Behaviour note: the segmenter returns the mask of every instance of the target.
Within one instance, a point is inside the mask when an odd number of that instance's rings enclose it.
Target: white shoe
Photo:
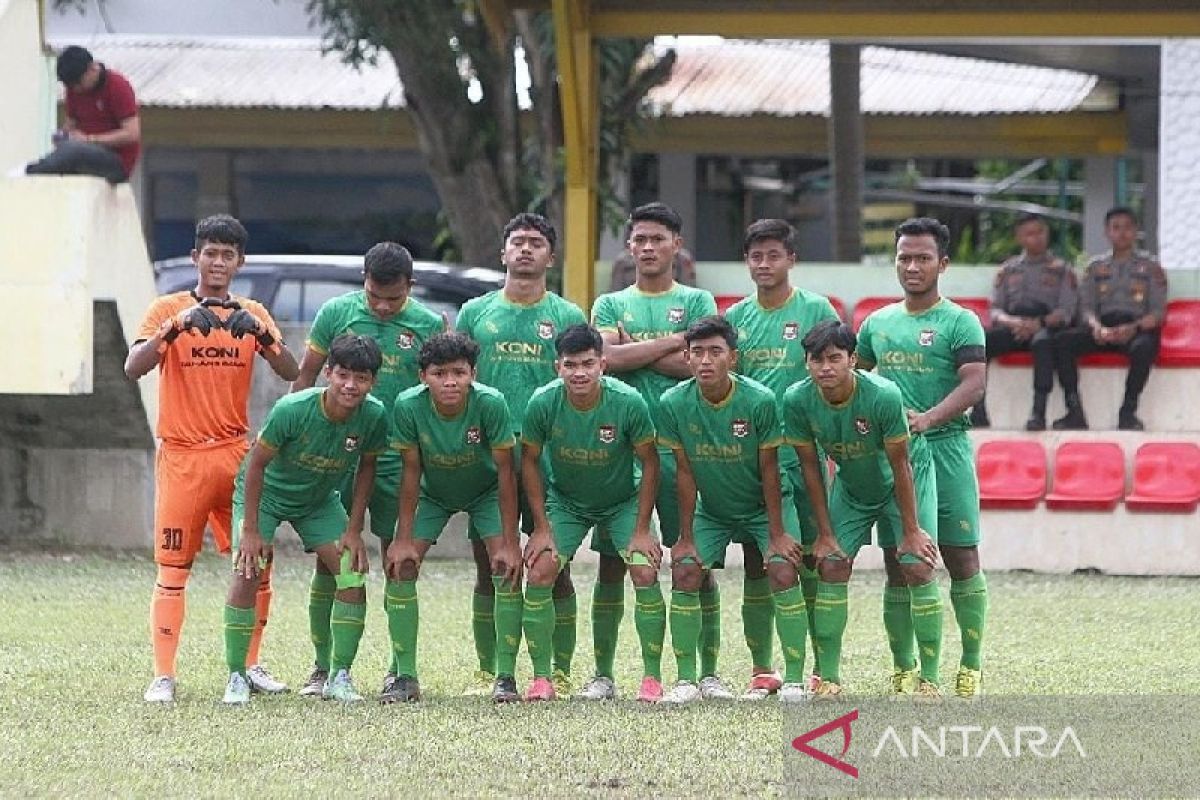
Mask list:
[[[275,678],[259,663],[248,668],[246,674],[250,684],[252,692],[267,694],[280,694],[288,692],[288,686]]]
[[[689,681],[680,681],[668,692],[667,692],[659,702],[666,704],[677,704],[681,705],[699,701],[704,699],[701,689],[694,683]]]
[[[734,695],[722,682],[719,677],[712,675],[701,679],[699,685],[699,691],[705,700],[731,701],[735,699]]]
[[[250,685],[244,676],[239,673],[231,673],[224,695],[223,702],[228,705],[244,705],[249,703],[251,690]]]
[[[330,700],[336,700],[346,703],[358,702],[364,700],[363,696],[356,691],[351,681],[349,671],[345,669],[341,669],[326,682],[322,695],[323,699]]]
[[[328,671],[319,667],[314,665],[313,669],[298,693],[302,697],[313,697],[320,698],[323,692],[324,686],[329,677]]]
[[[807,689],[806,684],[801,682],[792,682],[783,684],[778,693],[778,698],[781,703],[803,703],[808,701],[811,696]]]
[[[616,699],[616,692],[614,683],[611,678],[597,675],[591,678],[575,696],[581,699],[599,701]]]
[[[150,684],[144,694],[144,701],[151,703],[171,703],[175,701],[175,688],[176,686],[174,677],[165,675],[155,677]]]

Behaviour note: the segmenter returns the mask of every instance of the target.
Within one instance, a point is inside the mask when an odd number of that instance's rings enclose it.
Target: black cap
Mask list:
[[[59,54],[56,65],[56,71],[59,81],[69,87],[75,85],[80,81],[87,69],[93,61],[93,55],[86,49],[75,44],[67,47]]]

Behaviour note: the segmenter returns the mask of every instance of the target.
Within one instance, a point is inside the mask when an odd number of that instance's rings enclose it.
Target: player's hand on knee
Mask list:
[[[918,558],[923,562],[931,566],[936,566],[939,555],[936,545],[927,532],[922,529],[918,528],[913,533],[904,535],[897,550],[897,557],[904,555],[912,555]]]
[[[503,542],[491,559],[491,563],[493,575],[497,575],[503,578],[506,583],[515,588],[519,587],[522,567],[522,560],[519,546],[515,543]]]
[[[388,576],[394,580],[400,580],[402,567],[407,563],[413,564],[414,568],[419,568],[421,559],[415,543],[395,539],[387,549],[385,557],[385,570]]]
[[[350,569],[357,573],[367,573],[369,569],[369,561],[365,544],[362,539],[361,534],[346,532],[339,542],[339,549],[341,553],[350,552]]]
[[[785,534],[771,538],[767,551],[764,555],[764,562],[769,563],[773,557],[779,557],[798,568],[802,563],[804,554],[802,544],[789,536]]]
[[[557,554],[553,539],[549,531],[544,529],[535,529],[530,535],[524,549],[523,558],[524,567],[531,570],[540,558],[547,556],[557,561]]]
[[[698,552],[693,541],[689,539],[685,541],[681,539],[675,545],[670,548],[672,563],[673,566],[684,564],[689,561],[699,566],[701,562]]]
[[[249,536],[244,529],[234,560],[234,570],[235,574],[248,580],[258,577],[267,562],[267,549],[261,535],[252,532]]]
[[[635,531],[628,548],[630,553],[639,553],[645,556],[656,573],[661,566],[663,554],[662,548],[657,539],[646,530]]]
[[[817,540],[814,542],[812,550],[814,557],[818,563],[823,560],[831,558],[836,559],[847,559],[845,552],[840,547],[835,539],[818,536]]]

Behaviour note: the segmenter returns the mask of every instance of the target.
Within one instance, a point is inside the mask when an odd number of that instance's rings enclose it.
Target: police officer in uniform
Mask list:
[[[1122,430],[1144,430],[1144,424],[1136,415],[1138,401],[1158,352],[1167,296],[1167,279],[1161,265],[1147,254],[1135,251],[1138,223],[1132,210],[1122,206],[1107,211],[1104,232],[1113,250],[1089,264],[1079,289],[1080,328],[1062,333],[1056,345],[1056,368],[1067,402],[1067,414],[1052,424],[1057,431],[1088,428],[1078,393],[1077,358],[1096,351],[1117,352],[1128,355],[1130,366],[1126,377],[1124,398],[1119,411],[1118,428]]]
[[[1014,225],[1015,236],[1022,249],[1020,254],[1004,262],[996,275],[991,303],[992,324],[986,332],[986,351],[988,360],[1013,351],[1031,351],[1034,359],[1034,400],[1031,414],[1025,425],[1027,431],[1040,431],[1046,428],[1045,414],[1047,398],[1052,388],[1055,365],[1055,338],[1073,322],[1077,299],[1077,278],[1067,263],[1049,252],[1049,226],[1039,214],[1022,213]],[[971,422],[975,427],[986,427],[990,424],[983,400],[972,409]]]

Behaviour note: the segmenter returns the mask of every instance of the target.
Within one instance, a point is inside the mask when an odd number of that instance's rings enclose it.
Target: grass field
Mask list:
[[[180,700],[173,708],[149,707],[140,699],[151,673],[146,611],[155,568],[144,558],[82,554],[0,554],[0,796],[473,796],[777,796],[783,793],[784,724],[777,704],[704,704],[678,709],[640,707],[627,698],[612,704],[563,703],[495,708],[482,699],[456,697],[474,662],[469,629],[469,566],[455,562],[429,562],[422,580],[421,680],[428,700],[412,707],[382,707],[370,702],[347,708],[296,697],[256,698],[248,709],[227,709],[218,703],[225,681],[220,623],[227,563],[210,556],[199,562],[188,593],[188,618],[180,651]],[[989,577],[993,597],[986,651],[986,690],[993,693],[1195,693],[1200,680],[1200,581],[1182,579],[994,574]],[[283,552],[278,560],[275,605],[263,652],[271,669],[294,685],[306,675],[311,659],[305,616],[308,562],[295,552]],[[851,692],[881,692],[890,664],[879,618],[881,574],[863,572],[853,580],[843,679]],[[741,688],[750,666],[739,628],[740,572],[723,576],[724,643],[721,674]],[[369,621],[355,673],[359,688],[377,692],[388,652],[378,583],[371,588]],[[630,698],[640,675],[628,593],[617,682]],[[581,599],[576,682],[587,676],[591,657],[587,604]],[[948,604],[943,678],[949,686],[958,657],[957,633]],[[581,598],[591,597],[591,569],[576,569]],[[664,678],[675,674],[668,658]]]

